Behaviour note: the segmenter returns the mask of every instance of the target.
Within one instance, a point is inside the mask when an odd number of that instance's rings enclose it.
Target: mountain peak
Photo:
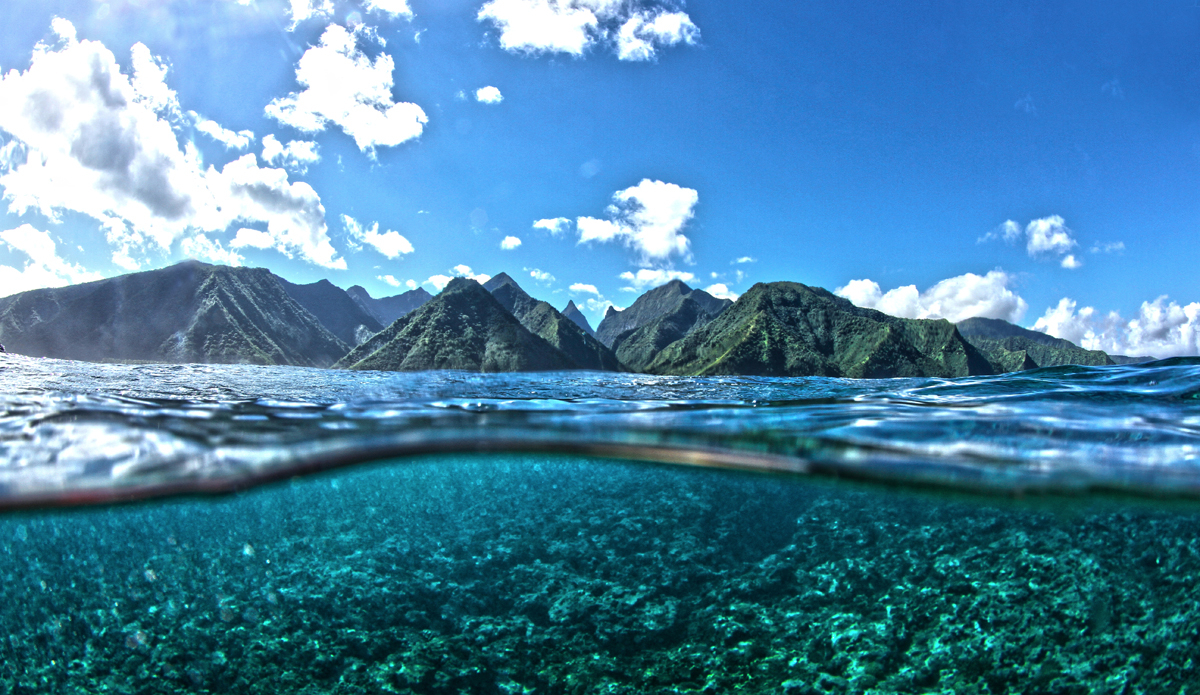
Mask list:
[[[521,288],[514,279],[506,273],[501,272],[483,284],[484,289],[493,292],[497,289],[504,286],[510,285],[519,289]]]

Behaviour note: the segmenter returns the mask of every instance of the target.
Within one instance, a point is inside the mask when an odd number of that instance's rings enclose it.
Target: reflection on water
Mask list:
[[[1200,618],[1193,577],[1200,575],[1200,517],[1192,511],[1080,505],[1072,510],[988,505],[805,480],[574,458],[520,456],[407,460],[309,477],[226,498],[192,498],[134,506],[16,513],[0,517],[3,640],[0,692],[642,693],[691,692],[876,693],[1175,692],[1198,677]]]

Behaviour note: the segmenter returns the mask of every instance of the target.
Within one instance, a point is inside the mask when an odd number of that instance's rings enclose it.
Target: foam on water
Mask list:
[[[130,499],[179,492],[224,491],[349,463],[416,454],[480,451],[548,451],[807,474],[825,474],[1004,493],[1109,491],[1187,497],[1200,497],[1200,359],[1178,359],[1131,366],[1049,368],[992,377],[876,380],[736,377],[691,378],[584,372],[484,375],[446,372],[409,374],[234,365],[138,365],[96,364],[0,355],[0,505],[11,507]]]

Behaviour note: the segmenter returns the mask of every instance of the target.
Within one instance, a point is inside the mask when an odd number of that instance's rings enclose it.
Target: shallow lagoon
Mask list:
[[[8,692],[590,693],[594,692],[977,693],[1186,692],[1200,664],[1200,514],[1193,508],[1064,499],[1021,504],[784,477],[561,457],[488,455],[389,462],[286,482],[231,496],[65,511],[20,512],[0,517],[4,640],[0,690]]]

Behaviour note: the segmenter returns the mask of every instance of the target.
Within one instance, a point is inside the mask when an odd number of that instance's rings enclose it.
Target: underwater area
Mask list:
[[[626,375],[394,375],[230,366],[101,365],[5,357],[0,379],[6,412],[0,423],[0,628],[0,693],[716,693],[1185,693],[1200,681],[1200,511],[1196,457],[1200,440],[1200,363],[1183,359],[1123,367],[1061,368],[970,380],[673,379]]]

